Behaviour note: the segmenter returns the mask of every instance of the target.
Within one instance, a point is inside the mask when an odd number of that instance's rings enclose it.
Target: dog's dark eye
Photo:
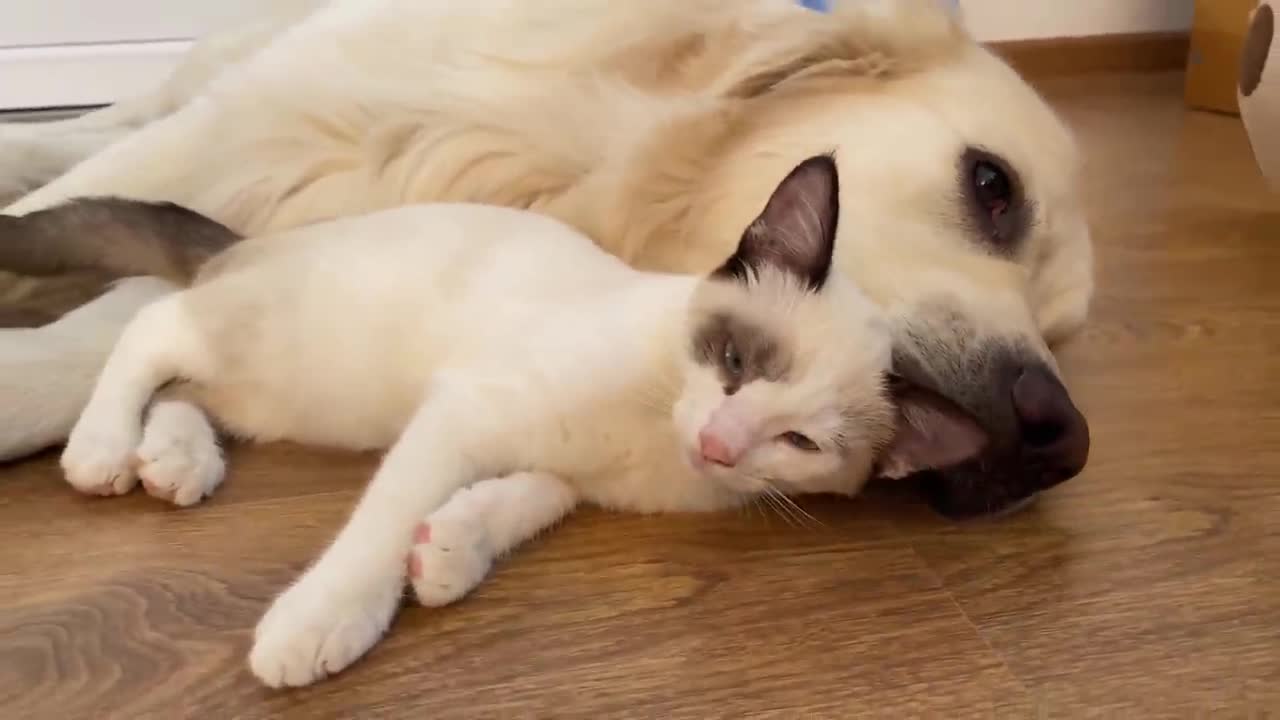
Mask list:
[[[1009,177],[1003,170],[992,163],[981,159],[974,164],[973,177],[973,183],[978,202],[993,220],[997,220],[1007,212],[1012,202],[1012,189]]]
[[[1002,159],[989,152],[976,148],[968,148],[962,156],[960,177],[961,191],[966,201],[965,211],[971,218],[973,227],[984,240],[1002,251],[1015,249],[1028,230],[1031,217],[1029,204],[1024,196],[1017,176]]]
[[[806,436],[797,432],[792,431],[781,434],[780,439],[798,449],[807,452],[819,452],[819,447],[815,442]]]

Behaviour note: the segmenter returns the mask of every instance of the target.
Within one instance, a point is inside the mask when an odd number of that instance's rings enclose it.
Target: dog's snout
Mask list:
[[[1018,423],[1023,452],[1035,459],[1035,464],[1043,468],[1039,484],[1041,489],[1053,486],[1079,474],[1087,463],[1090,446],[1090,435],[1087,421],[1073,403],[1065,387],[1052,372],[1042,366],[1027,366],[1020,369],[1019,374],[1012,387],[1012,404]]]
[[[937,392],[971,415],[989,438],[981,455],[961,464],[919,474],[931,505],[944,515],[955,518],[990,515],[1080,475],[1089,459],[1091,438],[1089,425],[1056,372],[1039,354],[1018,343],[975,343],[949,355],[913,340],[895,347],[894,372],[905,381]]]

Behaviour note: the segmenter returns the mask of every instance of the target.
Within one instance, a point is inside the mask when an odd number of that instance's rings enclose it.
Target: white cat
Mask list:
[[[446,204],[400,208],[321,224],[233,245],[204,266],[191,288],[151,303],[131,322],[110,357],[61,459],[69,483],[88,493],[127,492],[140,474],[150,492],[186,504],[212,490],[223,474],[215,439],[201,408],[237,436],[361,448],[391,448],[349,520],[327,551],[272,607],[258,625],[249,664],[260,681],[275,687],[308,684],[353,662],[383,635],[396,609],[408,568],[422,602],[437,605],[456,599],[482,579],[492,557],[558,520],[579,502],[642,512],[717,510],[770,493],[857,492],[886,447],[909,449],[912,457],[889,455],[892,464],[931,464],[927,443],[911,442],[911,425],[895,433],[895,406],[885,380],[890,362],[890,329],[858,289],[831,268],[838,216],[836,167],[831,158],[819,155],[800,164],[782,181],[727,261],[708,278],[639,272],[553,219],[507,208]],[[443,561],[432,547],[463,552],[459,561]]]

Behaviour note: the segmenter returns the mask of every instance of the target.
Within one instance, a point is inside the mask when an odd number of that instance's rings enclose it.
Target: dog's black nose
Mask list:
[[[1052,487],[1080,473],[1087,463],[1090,447],[1090,434],[1087,421],[1072,402],[1064,386],[1053,373],[1043,366],[1024,366],[1012,387],[1012,403],[1017,418],[1024,457],[1041,470],[1036,489]]]

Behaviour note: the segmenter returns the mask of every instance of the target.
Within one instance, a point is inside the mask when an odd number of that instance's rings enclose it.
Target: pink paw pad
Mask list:
[[[423,571],[421,558],[415,551],[411,551],[407,560],[407,571],[410,578],[418,579],[422,577]],[[429,523],[422,523],[414,530],[413,541],[414,546],[430,543],[431,531]]]

